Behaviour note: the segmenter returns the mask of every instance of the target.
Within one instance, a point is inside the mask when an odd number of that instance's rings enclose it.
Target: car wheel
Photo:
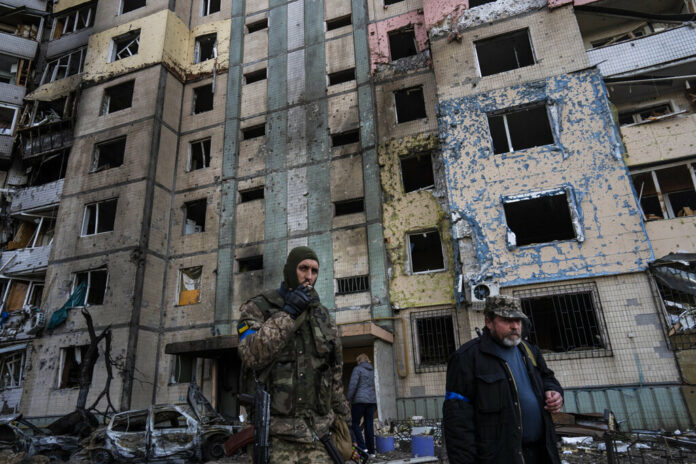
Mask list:
[[[214,435],[207,439],[202,448],[202,455],[204,462],[213,460],[217,460],[225,457],[224,443],[228,438],[224,435]]]
[[[102,449],[98,449],[90,451],[90,459],[92,464],[108,464],[113,462],[113,459],[111,455],[108,450]]]

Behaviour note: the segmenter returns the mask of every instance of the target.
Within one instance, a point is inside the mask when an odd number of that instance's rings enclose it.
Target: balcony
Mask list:
[[[2,42],[0,45],[0,52],[11,55],[31,60],[36,56],[38,45],[37,41],[31,39],[8,34],[1,34]]]
[[[8,103],[14,105],[22,105],[23,101],[26,91],[25,87],[6,83],[0,83],[0,102],[4,103]]]
[[[8,251],[3,251],[0,257],[0,269],[2,269],[2,274],[6,276],[26,276],[45,273],[50,254],[51,245],[32,248],[25,248]]]
[[[34,187],[29,187],[21,189],[14,193],[10,207],[10,214],[16,214],[22,212],[34,212],[44,210],[56,206],[59,202],[62,193],[64,182],[64,178],[60,180],[46,184]]]
[[[687,25],[655,34],[603,47],[592,49],[587,51],[589,61],[591,66],[596,66],[604,77],[615,77],[635,75],[665,66],[673,66],[682,62],[696,60],[696,29]]]
[[[628,153],[627,164],[633,166],[660,161],[674,160],[694,155],[696,151],[696,113],[686,113],[678,114],[668,118],[650,122],[621,127],[621,133]]]
[[[25,7],[29,9],[40,10],[46,12],[47,0],[3,0],[3,3],[10,6],[18,8],[21,7]]]
[[[62,120],[56,122],[32,127],[28,129],[20,130],[18,134],[19,138],[18,146],[21,154],[24,159],[46,154],[71,147],[73,142],[73,132],[72,121],[68,120]]]

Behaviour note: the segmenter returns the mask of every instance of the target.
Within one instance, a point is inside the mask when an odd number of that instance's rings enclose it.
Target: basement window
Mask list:
[[[60,349],[60,356],[58,376],[58,389],[78,387],[80,379],[82,364],[86,356],[90,345],[69,346]],[[92,372],[89,372],[89,380],[91,381]]]
[[[196,304],[200,302],[201,286],[202,266],[180,269],[179,273],[178,292],[178,305],[183,306],[192,304]]]
[[[120,15],[140,8],[146,6],[146,0],[121,0],[121,4]]]
[[[384,0],[384,5],[386,6],[398,3],[405,1],[403,0]]]
[[[360,276],[354,276],[341,278],[337,278],[336,281],[337,288],[336,295],[344,295],[365,292],[369,291],[369,275],[362,275]]]
[[[520,298],[523,312],[527,315],[530,321],[529,330],[529,341],[540,348],[546,359],[561,359],[595,357],[612,355],[597,289],[595,283],[585,283],[515,291],[514,296]]]
[[[410,318],[413,342],[415,369],[417,373],[442,371],[446,370],[448,357],[457,349],[458,345],[456,334],[454,318],[451,310],[440,310],[438,311],[425,311],[411,313]]]
[[[427,118],[423,90],[422,86],[412,88],[395,91],[394,96],[396,111],[397,123],[402,123],[419,119]]]
[[[94,6],[87,6],[74,11],[67,14],[58,16],[54,18],[50,37],[52,41],[60,38],[65,35],[73,33],[90,27],[93,25],[94,17]]]
[[[671,102],[668,102],[648,107],[626,111],[619,113],[619,125],[624,126],[634,124],[646,123],[647,122],[656,121],[675,114],[676,112]]]
[[[247,29],[247,31],[249,34],[269,28],[268,27],[268,18],[264,18],[251,23],[250,23],[246,25]]]
[[[238,271],[240,273],[249,272],[263,269],[263,255],[258,255],[249,257],[237,259]]]
[[[208,60],[217,58],[217,33],[213,33],[197,37],[195,38],[194,59],[194,63],[200,63]]]
[[[109,63],[136,55],[138,55],[140,34],[140,28],[112,39],[111,52]]]
[[[669,219],[680,217],[696,215],[696,193],[694,180],[696,175],[692,162],[645,170],[633,171],[631,176],[635,190],[638,196],[639,202],[646,220]]]
[[[101,115],[108,114],[123,110],[131,107],[133,98],[134,86],[134,79],[105,89],[103,98]]]
[[[211,14],[219,12],[221,4],[221,0],[201,0],[201,16],[207,16]]]
[[[213,101],[214,97],[212,84],[208,84],[206,85],[200,86],[193,89],[193,114],[197,114],[213,110]]]
[[[0,104],[0,135],[13,135],[16,123],[18,112],[18,108],[4,105]]]
[[[564,188],[529,194],[503,197],[503,204],[508,230],[508,248],[568,240],[584,241],[584,235],[578,220],[579,216],[575,204],[569,198],[569,189]]]
[[[20,387],[22,384],[24,363],[25,359],[25,349],[16,349],[0,354],[0,391],[12,388]]]
[[[336,217],[341,216],[359,213],[364,211],[364,198],[356,198],[358,199],[353,199],[335,202],[334,204]]]
[[[188,161],[187,172],[193,171],[206,168],[210,166],[211,148],[211,139],[209,138],[194,141],[189,144],[189,157]]]
[[[175,355],[172,366],[172,370],[170,378],[170,384],[188,384],[196,380],[196,376],[195,376],[197,364],[197,358],[190,355]],[[187,423],[180,424],[185,427]]]
[[[115,221],[117,206],[117,199],[111,199],[109,200],[88,204],[84,208],[82,231],[81,236],[86,236],[113,231]]]
[[[434,187],[434,177],[432,165],[432,158],[430,152],[417,153],[418,154],[401,157],[400,162],[402,178],[405,193],[432,188]]]
[[[487,76],[532,65],[536,63],[533,53],[528,30],[525,29],[513,32],[474,42],[481,76]]]
[[[346,131],[334,134],[331,134],[332,147],[337,147],[359,142],[360,140],[359,131],[357,128],[352,130]]]
[[[413,56],[417,54],[415,35],[413,27],[409,26],[398,30],[388,32],[391,58],[392,61],[409,56]]]
[[[534,147],[547,145],[555,143],[545,104],[539,104],[520,109],[508,110],[503,113],[488,114],[488,121],[495,155],[499,154],[522,150]]]
[[[76,273],[74,278],[72,291],[74,292],[83,283],[86,289],[85,294],[85,298],[81,301],[75,301],[74,307],[93,305],[103,305],[108,282],[108,271],[105,269],[98,269],[94,270],[86,271]]]
[[[329,85],[331,86],[355,80],[355,68],[350,68],[348,69],[339,71],[332,73],[328,74],[329,80]]]
[[[334,30],[342,27],[347,26],[352,24],[352,18],[351,14],[331,19],[326,21],[327,32],[328,31]]]
[[[92,163],[90,170],[91,173],[97,172],[117,167],[123,165],[126,143],[126,137],[121,137],[119,138],[100,143],[95,146]]]
[[[265,136],[265,123],[263,124],[257,125],[242,129],[243,140],[247,140],[251,139]]]
[[[445,269],[443,251],[438,230],[432,230],[423,232],[407,234],[407,249],[412,273],[421,273],[441,271]]]
[[[239,194],[240,198],[239,202],[244,203],[256,200],[263,199],[264,197],[264,186],[256,187],[244,190],[240,190]]]
[[[469,8],[473,8],[479,6],[490,3],[493,3],[497,0],[469,0]]]
[[[192,201],[184,203],[184,218],[185,218],[183,235],[189,235],[206,231],[205,230],[205,224],[207,204],[207,199],[203,199]]]
[[[73,75],[79,74],[83,72],[84,58],[86,54],[86,46],[50,61],[46,64],[41,80],[41,85],[49,82],[53,82]]]
[[[262,69],[244,74],[245,82],[246,84],[250,84],[256,82],[267,79],[267,68]]]

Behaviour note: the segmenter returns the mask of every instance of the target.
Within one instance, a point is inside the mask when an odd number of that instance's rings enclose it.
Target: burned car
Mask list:
[[[198,460],[207,461],[222,458],[225,454],[223,444],[227,438],[241,428],[241,424],[232,423],[217,413],[203,396],[195,383],[191,383],[187,397],[189,407],[173,404],[153,405],[145,409],[133,410],[114,414],[106,428],[98,431],[93,435],[88,446],[90,459],[95,464],[102,464],[116,461],[143,462],[163,461],[168,462]]]
[[[42,455],[61,460],[66,460],[80,447],[80,437],[68,435],[57,435],[45,428],[40,428],[26,420],[22,419],[21,414],[0,417],[0,449],[11,449],[16,452],[26,452],[29,456]]]

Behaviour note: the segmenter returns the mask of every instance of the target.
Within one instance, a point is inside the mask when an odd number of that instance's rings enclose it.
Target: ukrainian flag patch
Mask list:
[[[250,328],[246,322],[244,321],[243,321],[239,323],[237,328],[238,334],[240,336],[250,329]]]

